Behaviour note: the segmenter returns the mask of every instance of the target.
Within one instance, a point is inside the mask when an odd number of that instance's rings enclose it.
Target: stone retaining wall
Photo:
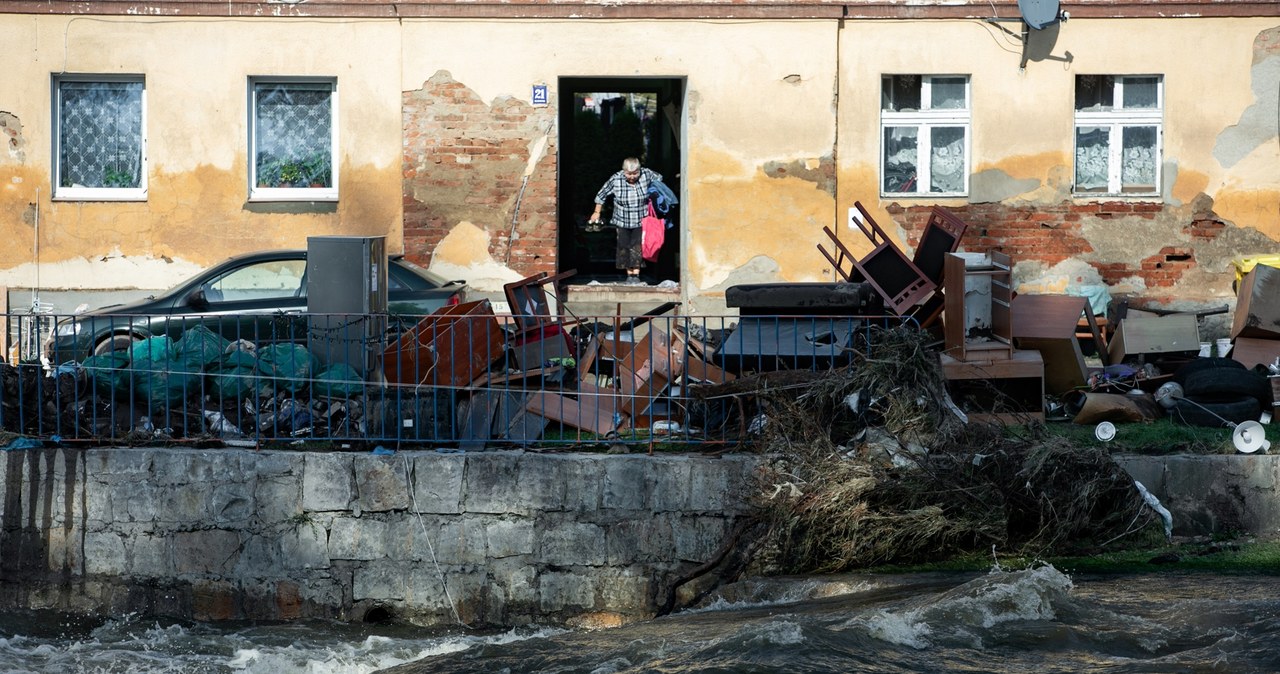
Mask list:
[[[400,452],[392,455],[215,449],[49,449],[3,452],[5,475],[0,511],[0,606],[172,615],[203,620],[330,618],[358,620],[387,614],[425,624],[462,620],[470,624],[598,620],[607,623],[649,617],[674,579],[714,557],[745,512],[755,458],[576,454]]]
[[[403,451],[392,455],[274,451],[159,449],[49,449],[0,452],[5,471],[0,502],[0,608],[47,608],[83,612],[159,614],[203,620],[240,619],[285,620],[313,617],[360,620],[384,615],[420,623],[517,624],[527,623],[612,624],[651,617],[676,579],[714,557],[747,510],[757,456],[722,457]],[[1274,536],[1280,532],[1280,456],[1221,456],[1117,456],[1119,463],[1173,512],[1175,534],[1232,532]]]
[[[1132,476],[1154,494],[1172,514],[1175,535],[1248,534],[1275,538],[1280,531],[1280,456],[1256,454],[1218,455],[1116,456],[1118,463]]]

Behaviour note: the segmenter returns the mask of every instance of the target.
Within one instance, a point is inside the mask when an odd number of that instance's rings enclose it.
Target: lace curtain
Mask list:
[[[1156,128],[1148,125],[1121,128],[1120,178],[1121,190],[1156,190]],[[1077,131],[1076,150],[1076,191],[1086,191],[1105,192],[1109,189],[1111,128],[1107,127],[1079,127]]]
[[[60,82],[59,174],[61,187],[93,187],[136,188],[141,185],[142,169],[142,98],[143,86],[141,82]]]
[[[328,85],[296,84],[257,84],[255,88],[256,158],[257,184],[261,187],[331,187],[331,141],[332,137],[331,90]]]
[[[964,149],[964,129],[955,127],[938,127],[931,131],[931,154],[930,159],[931,177],[931,192],[952,193],[964,192],[964,170],[965,166]]]

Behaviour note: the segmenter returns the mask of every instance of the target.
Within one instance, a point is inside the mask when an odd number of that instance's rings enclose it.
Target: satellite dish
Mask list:
[[[1059,0],[1017,0],[1020,18],[1007,18],[993,17],[985,20],[1022,43],[1022,56],[1019,68],[1023,70],[1029,60],[1041,61],[1048,60],[1070,63],[1075,59],[1069,51],[1060,56],[1053,55],[1052,51],[1057,41],[1060,24],[1068,20],[1070,14],[1060,9]],[[1021,31],[1015,32],[999,24],[1002,22],[1016,22],[1021,24]]]
[[[1254,453],[1260,449],[1266,452],[1272,446],[1265,436],[1265,429],[1258,421],[1247,421],[1236,425],[1232,435],[1232,441],[1237,450],[1244,453]]]
[[[1059,20],[1059,4],[1058,0],[1017,0],[1022,19],[1031,29],[1039,30]]]

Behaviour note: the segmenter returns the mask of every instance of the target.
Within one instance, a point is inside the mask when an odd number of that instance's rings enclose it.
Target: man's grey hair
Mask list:
[[[639,170],[641,165],[639,159],[632,157],[628,157],[623,160],[622,165],[622,171],[633,172]]]

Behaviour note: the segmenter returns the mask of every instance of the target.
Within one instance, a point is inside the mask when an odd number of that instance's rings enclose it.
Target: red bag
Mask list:
[[[647,204],[647,215],[641,220],[642,234],[642,243],[641,250],[643,257],[646,261],[655,262],[665,237],[665,220],[657,217],[652,203]]]

